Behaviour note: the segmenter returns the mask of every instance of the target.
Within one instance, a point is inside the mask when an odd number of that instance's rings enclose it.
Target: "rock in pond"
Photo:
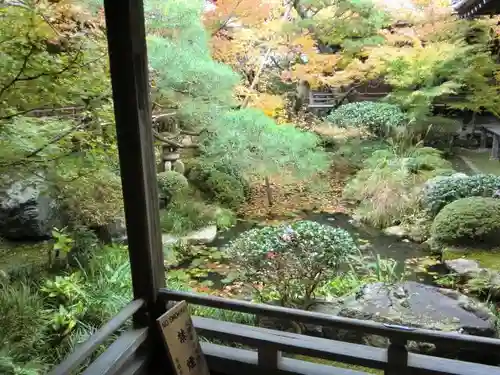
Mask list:
[[[208,244],[214,241],[217,235],[217,225],[211,225],[189,233],[185,236],[181,237],[178,237],[167,234],[162,234],[162,241],[164,245],[172,244],[178,241],[182,241],[190,245],[197,245]]]
[[[461,293],[410,281],[393,285],[378,283],[366,285],[355,295],[346,298],[341,302],[317,302],[309,310],[334,315],[358,319],[375,321],[386,324],[428,329],[490,337],[496,337],[495,318],[486,307]],[[387,347],[389,343],[386,338],[369,334],[357,333],[326,327],[308,326],[307,330],[312,334],[332,339],[365,344],[380,347]],[[463,353],[460,348],[443,348],[427,343],[410,342],[408,346],[411,351],[455,358],[462,358],[470,360],[483,360],[480,353]]]
[[[405,230],[402,226],[390,226],[392,227],[385,228],[383,231],[384,234],[401,238],[408,236]]]
[[[38,179],[28,179],[23,181],[19,181],[6,185],[8,186],[0,191],[0,236],[12,240],[38,240],[50,238],[52,228],[58,223],[57,207],[55,201],[47,193],[47,187]]]
[[[457,259],[445,260],[444,263],[448,270],[453,273],[461,277],[469,277],[473,275],[478,273],[481,269],[479,265],[476,261],[469,259],[459,258]]]

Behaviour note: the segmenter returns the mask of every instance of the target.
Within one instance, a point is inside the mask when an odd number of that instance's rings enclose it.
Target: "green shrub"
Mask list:
[[[242,187],[245,198],[248,198],[250,194],[250,185],[237,167],[228,163],[218,162],[214,162],[214,168],[218,171],[230,175],[238,181]]]
[[[495,239],[500,232],[500,200],[494,198],[474,197],[469,197],[456,200],[446,206],[437,214],[431,227],[431,233],[432,239],[440,243],[448,243],[452,244],[457,242],[480,241],[488,242]]]
[[[422,193],[422,206],[426,209],[433,215],[438,214],[441,209],[448,204],[458,199],[469,197],[492,197],[500,188],[500,176],[481,174],[470,176],[466,176],[462,174],[458,174],[447,177],[439,177],[428,181],[425,186]]]
[[[345,104],[341,106],[328,116],[327,120],[338,126],[347,127],[355,127],[359,128],[364,127],[376,135],[386,135],[391,133],[395,129],[403,125],[407,122],[407,117],[400,108],[396,105],[385,103],[364,101],[366,102],[357,102]]]
[[[188,170],[188,177],[191,182],[210,199],[214,200],[229,208],[237,209],[244,202],[249,193],[249,185],[238,172],[236,168],[226,165],[216,163],[212,164],[205,162],[197,162],[190,166]]]
[[[215,211],[214,207],[208,205],[194,198],[190,198],[175,200],[164,210],[160,210],[160,220],[162,231],[174,235],[184,235],[191,231],[195,230],[207,225],[215,223],[214,213]]]
[[[166,171],[157,174],[157,179],[160,197],[169,201],[174,197],[179,195],[187,190],[188,186],[188,181],[185,176],[177,172],[173,171]]]
[[[357,252],[356,244],[347,231],[310,221],[299,221],[289,225],[271,226],[249,230],[231,243],[227,249],[228,256],[240,272],[244,282],[262,286],[259,295],[260,300],[278,300],[284,306],[293,306],[297,303],[301,304],[309,302],[317,288],[335,275],[339,267],[346,259],[348,255]]]
[[[385,227],[398,224],[407,217],[414,216],[419,208],[418,196],[421,186],[425,181],[439,173],[451,170],[451,163],[441,158],[441,151],[426,147],[414,147],[400,155],[393,150],[385,149],[375,151],[364,163],[364,168],[357,173],[348,183],[344,189],[343,196],[347,200],[360,203],[355,213],[360,219],[376,227]]]
[[[339,168],[346,167],[352,170],[358,170],[362,168],[365,161],[377,150],[385,150],[390,148],[389,144],[383,140],[377,139],[349,138],[335,150],[333,154],[333,159],[334,167]]]
[[[90,173],[86,173],[76,177],[70,178],[59,182],[59,202],[73,225],[83,225],[89,227],[95,227],[107,225],[115,221],[117,217],[123,216],[123,201],[121,181],[119,175],[115,174],[108,170],[103,169],[95,171],[95,169]]]
[[[213,198],[224,206],[235,209],[242,205],[245,201],[244,191],[242,186],[239,181],[230,175],[218,171],[214,171],[207,180],[206,183],[211,192]]]

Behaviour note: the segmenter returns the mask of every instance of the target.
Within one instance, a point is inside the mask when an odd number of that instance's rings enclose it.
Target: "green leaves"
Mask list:
[[[278,299],[285,306],[290,306],[310,299],[316,288],[330,277],[334,276],[341,263],[346,260],[348,256],[357,252],[357,247],[351,236],[345,230],[324,225],[310,221],[299,221],[289,225],[271,226],[249,230],[233,241],[227,249],[227,253],[231,261],[241,273],[242,280],[258,286],[260,298],[265,300],[269,298]]]
[[[407,124],[408,119],[404,112],[396,105],[385,103],[364,101],[362,102],[355,102],[342,105],[328,116],[327,120],[338,126],[347,127],[366,128],[374,134],[382,136],[390,134],[396,129]]]
[[[43,107],[60,107],[80,104],[83,96],[98,96],[110,91],[104,34],[97,32],[87,32],[85,38],[66,32],[63,37],[48,19],[65,23],[64,16],[60,14],[57,4],[48,5],[43,2],[35,4],[27,3],[23,6],[8,5],[1,7],[0,14],[2,21],[0,25],[0,118],[28,110]]]
[[[456,244],[464,245],[471,241],[479,241],[483,244],[488,245],[498,245],[498,240],[497,235],[500,228],[500,200],[489,197],[473,197],[475,196],[456,200],[446,206],[438,213],[433,222],[431,228],[431,238],[439,243]]]
[[[428,180],[422,193],[422,204],[424,208],[428,210],[432,215],[436,215],[445,206],[458,199],[477,196],[486,197],[493,197],[500,189],[500,177],[493,175],[478,174],[473,176],[457,175],[443,177],[441,176]]]

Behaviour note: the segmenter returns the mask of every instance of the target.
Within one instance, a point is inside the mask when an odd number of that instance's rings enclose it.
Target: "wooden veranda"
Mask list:
[[[500,375],[500,367],[479,364],[409,353],[406,346],[410,340],[490,353],[500,353],[500,340],[474,336],[417,329],[338,317],[317,313],[169,290],[165,283],[162,246],[159,222],[159,205],[157,191],[150,104],[148,93],[148,73],[143,6],[142,0],[105,0],[105,6],[114,103],[132,276],[134,299],[122,311],[78,348],[58,366],[49,375],[67,375],[73,373],[91,354],[132,317],[133,327],[118,337],[82,374],[89,375],[113,375],[172,374],[173,370],[155,321],[166,310],[168,302],[183,300],[194,304],[326,326],[358,332],[375,334],[389,338],[391,346],[385,349],[318,338],[202,318],[194,318],[195,327],[203,337],[244,344],[254,350],[231,347],[204,341],[202,346],[212,374],[316,374],[361,375],[365,372],[344,369],[290,358],[281,354],[298,354],[378,369],[389,375],[426,374],[470,375],[475,374]]]

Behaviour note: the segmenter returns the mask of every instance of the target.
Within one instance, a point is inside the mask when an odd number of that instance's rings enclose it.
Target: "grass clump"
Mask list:
[[[345,188],[343,194],[344,199],[358,204],[355,214],[363,221],[380,228],[399,224],[407,217],[414,216],[419,209],[419,193],[424,182],[430,178],[445,173],[449,173],[451,169],[451,164],[441,157],[441,151],[432,148],[415,146],[403,152],[394,148],[390,150],[380,150],[373,152],[372,156],[365,160],[363,167],[348,183]]]

